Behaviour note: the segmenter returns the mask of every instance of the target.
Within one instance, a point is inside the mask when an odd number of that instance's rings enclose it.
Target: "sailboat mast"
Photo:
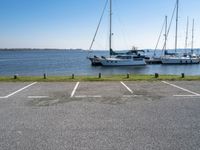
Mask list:
[[[168,19],[166,15],[165,17],[165,40],[164,49],[166,52],[167,46],[167,32],[168,20],[167,22]]]
[[[175,52],[177,52],[177,46],[178,42],[177,41],[178,27],[178,17],[179,13],[178,15],[179,9],[179,0],[177,0],[176,5],[177,5],[176,16],[176,25],[175,38]]]
[[[192,32],[192,38],[191,51],[193,53],[194,40],[194,19],[193,19]]]
[[[187,22],[186,33],[185,46],[185,52],[186,54],[186,50],[188,45],[188,36],[189,22],[189,17],[187,17]]]
[[[110,29],[109,40],[109,44],[110,58],[112,54],[112,0],[110,0]]]

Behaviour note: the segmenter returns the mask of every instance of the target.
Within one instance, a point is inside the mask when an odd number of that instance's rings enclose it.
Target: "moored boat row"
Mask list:
[[[150,64],[181,64],[199,64],[200,62],[200,56],[193,54],[189,53],[187,54],[177,53],[173,55],[166,55],[158,57],[147,57],[146,55],[142,55],[137,53],[133,55],[134,54],[128,54],[126,53],[118,55],[110,57],[105,57],[103,56],[99,57],[95,56],[93,57],[89,57],[89,58],[91,61],[93,66],[134,66]]]
[[[192,47],[191,52],[187,53],[177,53],[177,45],[178,22],[178,18],[179,0],[176,0],[175,9],[176,7],[176,23],[175,42],[175,53],[168,53],[166,49],[167,41],[168,36],[170,28],[170,26],[168,30],[167,23],[167,15],[165,18],[165,41],[163,49],[164,53],[162,56],[158,57],[154,56],[150,58],[145,55],[145,51],[141,50],[137,50],[134,46],[132,50],[131,50],[127,52],[119,53],[112,50],[112,34],[113,36],[112,29],[112,0],[110,0],[110,25],[109,42],[109,46],[110,56],[106,57],[104,56],[98,57],[100,56],[88,56],[88,58],[93,66],[136,66],[150,64],[196,64],[200,63],[200,57],[193,52],[193,44]],[[90,49],[91,51],[91,48],[95,39],[100,23],[99,23],[98,27],[92,42]],[[194,30],[194,20],[193,22],[193,32]],[[194,38],[193,34],[191,38]],[[174,14],[173,12],[172,19]],[[101,21],[102,17],[100,20]]]
[[[97,57],[98,56],[89,57],[90,60],[93,66],[100,66],[98,65],[105,66],[131,66],[146,65],[146,61],[144,61],[150,58],[146,56],[145,55],[145,51],[141,50],[134,50],[136,49],[121,53],[114,52],[111,50],[112,55],[109,56],[111,57],[103,57],[105,56]]]

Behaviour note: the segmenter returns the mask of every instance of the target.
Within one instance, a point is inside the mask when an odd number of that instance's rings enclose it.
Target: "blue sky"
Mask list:
[[[0,0],[0,48],[79,48],[88,49],[89,47],[95,31],[104,5],[106,0]],[[113,30],[114,34],[113,39],[113,49],[129,49],[134,45],[140,48],[154,48],[166,14],[170,17],[175,4],[175,0],[113,0]],[[191,27],[192,19],[195,18],[195,34],[194,47],[200,47],[200,18],[199,14],[200,0],[180,0],[179,23],[179,33],[178,35],[179,47],[184,47],[186,24],[187,15],[190,17],[189,43],[191,39]],[[107,9],[94,45],[93,49],[107,49],[108,45],[108,9]],[[173,48],[174,42],[174,24],[173,24],[168,43],[168,48]]]

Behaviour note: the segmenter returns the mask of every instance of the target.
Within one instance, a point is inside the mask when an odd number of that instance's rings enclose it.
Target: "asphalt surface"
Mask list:
[[[0,150],[84,150],[180,150],[200,150],[200,81],[178,81],[162,82],[158,81],[156,82],[82,82],[78,83],[74,82],[58,83],[0,83]]]

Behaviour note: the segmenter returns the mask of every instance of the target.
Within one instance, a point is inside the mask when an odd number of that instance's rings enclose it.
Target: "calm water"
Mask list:
[[[56,50],[30,50],[32,51],[26,50],[18,50],[14,51],[0,51],[0,75],[5,75],[7,76],[17,74],[27,76],[31,75],[32,76],[41,75],[46,72],[49,75],[59,75],[61,76],[66,75],[70,75],[73,73],[76,75],[96,75],[100,72],[107,75],[132,73],[133,74],[152,74],[156,73],[165,74],[179,74],[184,73],[187,75],[200,75],[200,64],[194,65],[151,65],[136,67],[93,67],[90,65],[90,61],[86,59],[88,53],[84,51],[78,51]],[[93,54],[100,56],[104,55],[108,55],[108,52],[102,51],[98,51]]]

